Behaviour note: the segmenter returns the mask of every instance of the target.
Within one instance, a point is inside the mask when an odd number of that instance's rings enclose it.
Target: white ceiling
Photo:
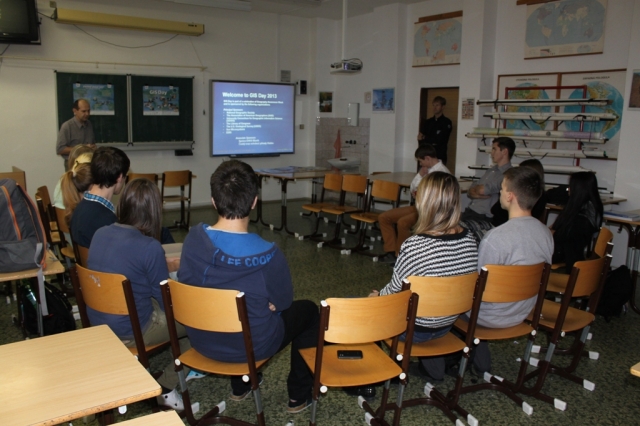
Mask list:
[[[339,20],[342,18],[342,0],[251,0],[253,11],[265,12],[296,16],[308,18],[321,18]],[[390,4],[399,3],[409,4],[421,2],[426,0],[348,0],[348,16],[351,17],[371,13],[374,8]]]

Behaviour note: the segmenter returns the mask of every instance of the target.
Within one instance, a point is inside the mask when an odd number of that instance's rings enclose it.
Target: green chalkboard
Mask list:
[[[141,76],[131,75],[131,94],[132,142],[193,141],[193,77],[184,78],[149,76]]]
[[[74,89],[76,94],[82,94],[82,98],[89,97],[89,101],[93,104],[90,120],[93,126],[96,142],[128,142],[127,76],[123,75],[70,73],[56,72],[57,92],[58,127],[63,123],[73,117],[72,107],[74,102]],[[105,96],[101,97],[99,92],[104,92]]]

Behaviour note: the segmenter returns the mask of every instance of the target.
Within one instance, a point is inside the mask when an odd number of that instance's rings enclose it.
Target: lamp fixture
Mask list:
[[[92,12],[57,8],[56,7],[53,18],[56,23],[82,25],[89,25],[136,30],[151,31],[193,36],[201,36],[204,32],[204,25],[200,24],[127,16]]]

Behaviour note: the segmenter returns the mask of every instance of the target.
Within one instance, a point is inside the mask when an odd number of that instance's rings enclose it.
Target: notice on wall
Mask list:
[[[461,119],[465,119],[470,120],[474,119],[474,110],[475,98],[463,98],[462,101],[461,115]]]
[[[75,83],[73,86],[73,98],[74,102],[79,99],[83,99],[89,102],[91,111],[91,115],[115,115],[114,90],[113,85],[109,84],[91,84]]]
[[[142,94],[143,98],[143,115],[148,116],[162,115],[167,116],[179,116],[179,88],[171,86],[143,86]]]

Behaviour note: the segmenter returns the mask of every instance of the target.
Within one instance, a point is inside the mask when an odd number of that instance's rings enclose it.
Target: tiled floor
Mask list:
[[[600,352],[600,358],[596,361],[584,359],[577,372],[597,385],[594,392],[590,392],[577,385],[556,377],[550,377],[544,387],[544,392],[568,402],[568,409],[563,412],[532,398],[524,398],[535,410],[530,417],[507,398],[494,392],[485,392],[462,396],[460,403],[484,425],[617,425],[640,424],[640,378],[629,374],[629,367],[640,361],[640,315],[631,312],[608,323],[599,316],[593,330],[593,340],[588,343],[588,349]],[[365,296],[373,289],[379,289],[390,280],[392,270],[388,265],[375,263],[369,257],[357,255],[341,255],[339,250],[324,247],[319,250],[314,242],[298,240],[281,232],[275,232],[261,225],[251,225],[250,230],[277,244],[284,252],[290,265],[296,298],[314,300],[317,304],[325,297]],[[288,349],[272,358],[264,369],[263,399],[267,425],[284,425],[291,419],[297,426],[309,422],[309,410],[297,415],[286,414],[286,377],[289,361]],[[338,389],[332,389],[320,400],[317,425],[353,425],[364,424],[364,416],[354,397],[348,396]],[[193,399],[200,402],[203,413],[228,396],[230,390],[228,380],[220,377],[207,377],[190,383]],[[494,362],[494,373],[509,378],[514,377],[518,365],[515,360],[522,355],[524,340],[490,344]],[[447,425],[451,424],[441,412],[431,407],[417,407],[404,410],[401,425]],[[16,302],[0,305],[0,344],[8,343],[22,339],[19,330],[11,322],[11,315],[17,311]],[[311,219],[298,216],[300,202],[289,202],[290,229],[305,234],[312,228]],[[238,403],[227,400],[227,414],[252,422],[254,405],[250,399]],[[126,416],[117,416],[118,421],[150,413],[152,407],[145,402],[130,406]],[[192,212],[192,225],[199,222],[212,223],[216,220],[212,209],[199,209]],[[425,383],[417,377],[411,376],[405,398],[420,397]],[[265,208],[266,222],[279,222],[280,204],[267,204]],[[169,353],[156,356],[152,361],[154,367],[159,368],[169,362]],[[187,233],[177,230],[174,234],[177,241],[182,241]],[[440,388],[449,389],[453,384],[453,379],[447,378]],[[177,214],[167,213],[166,223]],[[346,245],[354,245],[355,241],[349,236]],[[376,243],[376,249],[381,250],[380,243]],[[75,425],[84,423],[80,419]]]

